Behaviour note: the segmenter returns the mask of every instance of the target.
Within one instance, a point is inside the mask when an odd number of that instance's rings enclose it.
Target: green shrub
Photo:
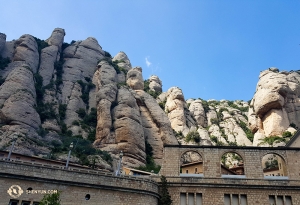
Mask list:
[[[220,122],[218,118],[214,118],[210,119],[211,123],[214,124],[219,125],[219,121]]]
[[[248,112],[249,108],[248,106],[246,107],[240,107],[235,104],[234,103],[233,101],[229,101],[227,102],[230,107],[237,109],[243,112]]]
[[[282,135],[283,138],[288,138],[292,137],[292,133],[288,131],[285,131]]]
[[[266,137],[262,139],[259,140],[262,142],[258,144],[266,144],[273,145],[273,143],[286,142],[286,139],[278,136],[268,136],[270,137]]]
[[[199,143],[200,141],[200,136],[198,132],[196,131],[192,131],[188,133],[185,139],[186,142],[188,142],[192,141],[196,143]]]
[[[79,126],[81,124],[76,120],[75,119],[72,123],[72,125],[76,125]]]
[[[85,109],[81,108],[78,108],[80,109],[75,112],[77,113],[79,117],[83,119],[86,115],[86,113]]]
[[[35,40],[37,44],[38,48],[38,53],[41,54],[41,50],[44,48],[49,46],[47,42],[38,38],[34,37]]]
[[[67,104],[60,104],[59,107],[59,112],[60,120],[64,120],[66,116],[66,114]]]
[[[3,70],[6,68],[11,61],[7,56],[7,58],[3,58],[0,54],[0,69]]]
[[[111,54],[109,52],[105,51],[104,50],[105,56],[106,57],[112,58]]]
[[[138,169],[144,171],[145,171],[151,172],[153,169],[154,173],[158,173],[161,167],[160,165],[156,165],[155,161],[154,163],[153,154],[153,149],[151,145],[146,141],[145,140],[145,144],[146,160],[146,165],[144,166],[140,166],[135,169]]]
[[[295,123],[292,122],[289,126],[295,128],[293,129],[298,129],[298,128]]]
[[[161,93],[162,92],[159,92],[151,90],[149,86],[150,82],[149,80],[144,80],[144,91],[151,95],[152,97],[156,99]]]

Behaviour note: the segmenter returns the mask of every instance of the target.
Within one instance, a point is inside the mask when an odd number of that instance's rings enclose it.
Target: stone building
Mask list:
[[[164,149],[164,158],[160,174],[166,176],[169,183],[169,191],[174,204],[179,205],[231,205],[235,204],[240,205],[268,205],[273,204],[292,205],[300,204],[300,148],[276,147],[229,147],[201,146],[166,145]],[[181,161],[181,157],[187,152],[194,152],[200,155],[203,160],[203,174],[189,176],[186,174],[182,177],[180,173]],[[222,156],[228,153],[234,153],[238,155],[242,158],[244,170],[244,175],[226,174],[222,174]],[[264,176],[264,167],[262,162],[263,157],[270,154],[275,155],[281,160],[281,166],[285,167],[286,171],[286,176]],[[242,161],[239,157],[237,161]]]
[[[272,204],[281,205],[300,205],[300,148],[290,147],[232,147],[165,145],[164,150],[163,162],[160,174],[166,176],[169,186],[169,191],[174,205],[258,205],[268,205]],[[154,175],[147,177],[123,176],[115,176],[111,173],[77,167],[71,167],[67,169],[63,166],[24,161],[9,161],[0,159],[0,196],[2,204],[19,205],[36,205],[42,199],[43,194],[56,190],[61,191],[61,203],[65,205],[96,205],[100,204],[147,205],[157,204],[159,195],[158,188],[161,177]],[[284,176],[265,176],[263,158],[270,155],[274,156],[280,160],[281,166],[286,170]],[[182,167],[183,155],[185,163],[201,159],[201,174],[180,173]],[[243,173],[237,174],[233,172],[223,173],[224,166],[229,170],[237,164],[238,161],[243,163]],[[231,157],[224,163],[224,155]],[[38,192],[28,194],[29,189]],[[19,196],[15,195],[21,193],[22,189],[23,193]],[[185,153],[189,153],[188,158]]]

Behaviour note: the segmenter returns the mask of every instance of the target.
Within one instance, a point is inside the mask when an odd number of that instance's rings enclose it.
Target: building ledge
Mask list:
[[[233,178],[244,179],[247,177],[244,175],[221,175],[222,178]]]
[[[202,174],[180,174],[180,177],[204,177],[204,175]]]
[[[269,180],[289,180],[289,177],[287,176],[264,176],[264,179]]]

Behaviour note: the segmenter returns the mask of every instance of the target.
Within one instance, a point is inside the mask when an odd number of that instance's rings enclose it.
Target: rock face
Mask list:
[[[228,145],[232,146],[241,145],[249,146],[253,145],[270,146],[261,142],[267,137],[274,135],[291,137],[289,133],[295,132],[294,127],[300,127],[300,73],[296,71],[287,72],[272,68],[261,72],[255,95],[250,103],[241,101],[191,99],[185,100],[182,90],[177,87],[172,87],[166,92],[162,92],[162,82],[158,76],[151,76],[149,80],[144,81],[141,67],[133,67],[127,55],[121,51],[113,59],[108,52],[104,51],[95,38],[91,37],[68,44],[64,42],[65,30],[57,27],[45,42],[27,34],[16,40],[7,42],[5,34],[0,33],[0,57],[11,59],[0,68],[0,147],[7,150],[14,135],[18,136],[15,149],[20,153],[45,157],[50,157],[49,153],[53,154],[58,157],[65,156],[63,151],[67,150],[70,142],[82,141],[76,149],[81,149],[74,158],[83,163],[90,163],[94,161],[95,165],[112,171],[111,160],[105,151],[109,152],[113,159],[118,159],[120,151],[124,152],[123,162],[126,166],[137,167],[153,161],[160,165],[163,155],[163,146],[167,144],[204,145]],[[283,145],[280,140],[271,146]],[[98,155],[106,159],[109,163],[104,162]]]
[[[142,68],[140,67],[134,67],[134,68],[128,71],[127,76],[127,80],[126,82],[129,86],[131,88],[134,90],[143,90],[144,88],[144,83],[142,75]]]
[[[161,164],[163,144],[176,144],[178,143],[173,134],[170,124],[166,115],[153,98],[142,90],[144,86],[142,76],[142,68],[133,68],[127,72],[127,86],[122,86],[118,88],[117,83],[122,84],[126,82],[120,82],[114,69],[107,61],[101,61],[98,66],[98,71],[94,74],[97,84],[97,102],[98,118],[96,140],[94,144],[104,150],[108,151],[117,156],[121,150],[125,153],[123,159],[123,163],[128,166],[137,167],[146,164],[146,159],[145,140],[149,143],[153,149],[153,158],[157,164]]]
[[[54,64],[58,61],[60,60],[61,49],[65,34],[65,33],[64,29],[56,28],[51,35],[51,37],[47,40],[45,41],[47,42],[49,46],[41,50],[41,56],[39,72],[39,73],[43,78],[43,86],[48,85],[53,77],[51,76],[55,75],[54,70]]]
[[[256,133],[255,145],[258,145],[260,139],[271,136],[280,136],[292,125],[300,126],[300,113],[299,109],[300,105],[300,100],[299,96],[300,92],[300,74],[296,71],[287,72],[285,71],[279,72],[278,68],[268,68],[270,69],[260,72],[259,81],[256,88],[256,92],[250,104],[249,117],[249,126],[253,133]]]
[[[165,110],[168,114],[168,117],[171,122],[171,125],[174,130],[178,132],[182,132],[185,136],[190,130],[196,130],[196,124],[195,120],[191,117],[189,112],[187,110],[187,105],[184,99],[184,97],[181,89],[177,87],[171,87],[167,92],[167,98],[165,106]]]
[[[39,62],[39,57],[37,44],[35,40],[31,35],[25,34],[26,35],[22,35],[15,43],[15,47],[16,47],[14,52],[13,61],[22,61],[28,64],[28,65],[33,72],[34,74],[37,71]]]
[[[5,46],[6,40],[6,35],[2,33],[0,33],[0,54],[1,54]]]
[[[129,71],[132,67],[132,66],[128,57],[123,51],[121,51],[111,60],[117,62],[118,66],[126,70],[127,71]]]
[[[149,79],[149,87],[152,91],[159,92],[161,93],[162,91],[162,81],[160,80],[158,76],[152,75]]]

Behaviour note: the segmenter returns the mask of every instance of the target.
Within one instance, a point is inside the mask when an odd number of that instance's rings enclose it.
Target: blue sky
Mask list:
[[[132,0],[98,0],[73,1],[69,0],[54,0],[50,1],[42,0],[35,1],[23,0],[0,0],[0,32],[5,33],[8,40],[17,39],[23,34],[28,33],[41,39],[47,39],[55,27],[64,28],[66,32],[65,41],[83,40],[91,36],[96,38],[103,49],[114,55],[123,50],[128,56],[133,66],[142,66],[144,79],[148,79],[150,75],[158,75],[162,81],[164,91],[173,86],[177,86],[181,88],[186,99],[191,98],[241,100],[249,100],[253,97],[258,80],[259,72],[270,67],[276,67],[282,70],[300,70],[300,1],[254,0],[243,1],[237,0]]]

